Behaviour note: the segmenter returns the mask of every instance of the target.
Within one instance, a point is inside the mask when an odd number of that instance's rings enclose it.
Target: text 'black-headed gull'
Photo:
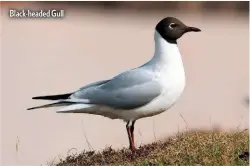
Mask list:
[[[197,32],[202,31],[195,27],[191,27],[187,26],[178,19],[172,17],[168,17],[163,19],[156,25],[154,37],[155,43],[155,53],[151,60],[141,66],[124,72],[108,80],[104,80],[89,84],[72,93],[63,94],[61,95],[43,96],[33,97],[33,99],[57,100],[57,102],[41,106],[30,108],[28,110],[39,108],[65,106],[57,111],[59,113],[83,113],[100,115],[114,119],[121,119],[128,123],[126,126],[131,150],[135,150],[134,137],[134,127],[135,121],[141,118],[147,117],[159,114],[170,108],[177,100],[181,95],[185,86],[185,74],[181,56],[177,44],[177,40],[184,34],[188,32]]]

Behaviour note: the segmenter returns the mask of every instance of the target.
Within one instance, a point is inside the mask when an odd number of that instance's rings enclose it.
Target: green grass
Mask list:
[[[110,165],[115,166],[122,165],[131,166],[131,165],[142,166],[184,165],[201,166],[217,166],[222,165],[229,166],[243,166],[248,165],[248,159],[243,159],[238,156],[245,152],[249,152],[249,135],[248,131],[234,132],[226,133],[228,132],[212,131],[191,131],[189,132],[181,133],[162,141],[159,141],[154,143],[141,146],[138,149],[134,154],[127,149],[114,150],[111,148],[107,148],[101,152],[87,151],[75,156],[68,156],[65,160],[61,160],[56,166],[88,166],[92,165],[96,166],[105,165]]]

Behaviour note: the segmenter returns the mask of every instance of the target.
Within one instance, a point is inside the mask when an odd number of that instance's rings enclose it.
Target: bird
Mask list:
[[[30,110],[41,108],[58,107],[57,113],[81,113],[99,115],[112,119],[118,119],[122,120],[126,123],[126,127],[129,143],[129,148],[132,152],[136,151],[134,133],[135,122],[140,119],[153,116],[161,113],[167,110],[175,104],[182,94],[185,88],[185,73],[181,55],[176,41],[185,34],[189,32],[200,32],[201,30],[195,27],[185,25],[182,21],[174,17],[165,17],[158,22],[155,27],[154,36],[155,49],[154,54],[150,60],[140,66],[120,73],[112,78],[91,83],[84,86],[71,93],[33,97],[32,99],[49,100],[55,101],[52,103],[27,109]]]

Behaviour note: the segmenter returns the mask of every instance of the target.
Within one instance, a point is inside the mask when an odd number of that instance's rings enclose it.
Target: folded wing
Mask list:
[[[115,77],[111,80],[105,83],[98,86],[93,86],[89,88],[84,88],[72,94],[69,98],[88,101],[87,104],[95,104],[107,106],[117,109],[132,109],[140,107],[149,103],[154,99],[160,95],[162,91],[162,87],[157,80],[153,79],[151,73],[139,70],[133,70],[121,74]]]

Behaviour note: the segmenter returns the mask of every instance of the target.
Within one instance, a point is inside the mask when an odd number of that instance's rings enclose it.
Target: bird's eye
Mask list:
[[[169,28],[173,29],[178,26],[176,25],[178,24],[172,23],[170,23],[169,26]]]

